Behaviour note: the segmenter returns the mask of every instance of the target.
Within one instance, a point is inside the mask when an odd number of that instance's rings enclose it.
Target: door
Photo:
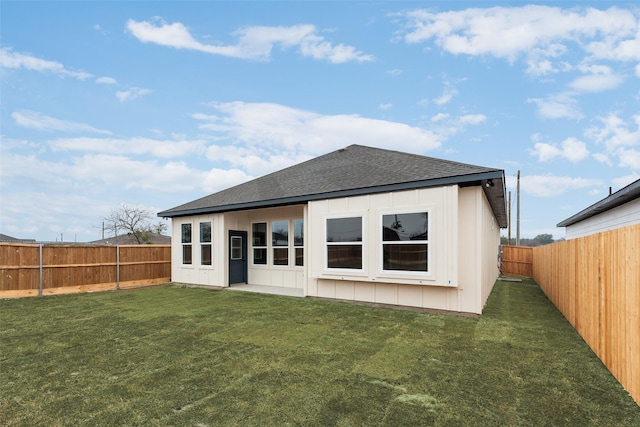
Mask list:
[[[247,232],[230,230],[229,233],[229,285],[240,283],[247,283]]]

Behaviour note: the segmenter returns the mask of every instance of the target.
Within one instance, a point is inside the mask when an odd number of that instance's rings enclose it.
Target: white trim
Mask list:
[[[377,224],[377,238],[375,241],[378,248],[378,278],[400,279],[431,280],[435,279],[432,257],[433,248],[431,227],[433,222],[432,208],[425,208],[417,207],[415,208],[396,209],[390,208],[378,211]],[[427,213],[427,240],[412,241],[386,242],[384,240],[383,217],[386,215],[403,214],[420,214]],[[423,272],[399,270],[384,270],[384,244],[399,244],[403,245],[412,244],[426,244],[427,248],[427,271]]]
[[[354,213],[324,216],[323,221],[323,248],[324,254],[323,271],[327,276],[336,275],[341,277],[344,276],[357,276],[366,277],[367,273],[366,263],[367,259],[367,221],[365,213]],[[360,218],[361,222],[361,226],[362,240],[353,242],[327,242],[327,221],[333,219],[343,219],[345,218]],[[347,245],[358,245],[362,247],[362,267],[359,269],[335,268],[328,268],[328,246],[345,246]]]

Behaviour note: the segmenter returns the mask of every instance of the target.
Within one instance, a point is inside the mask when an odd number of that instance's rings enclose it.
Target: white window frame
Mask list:
[[[190,222],[184,222],[180,223],[180,238],[181,246],[180,261],[180,265],[184,267],[194,267],[194,250],[193,233],[194,229],[193,222],[189,221]],[[188,224],[191,228],[190,235],[190,242],[183,242],[183,227]],[[185,247],[189,245],[191,252],[191,263],[185,263]]]
[[[270,254],[270,258],[271,262],[267,265],[273,268],[279,268],[277,269],[288,268],[291,266],[291,248],[292,244],[291,233],[291,220],[287,219],[273,219],[267,222],[268,226],[267,226],[269,237],[267,241],[269,247],[268,252]],[[273,241],[273,235],[274,231],[273,228],[274,224],[280,222],[287,223],[287,245],[275,245]],[[287,249],[287,264],[277,265],[274,263],[275,259],[275,249]]]
[[[432,232],[431,227],[433,222],[432,215],[432,210],[424,208],[420,209],[412,208],[414,209],[389,209],[379,212],[377,233],[379,241],[379,277],[390,277],[423,279],[427,279],[433,277],[432,250]],[[419,214],[426,213],[427,217],[427,239],[415,241],[393,241],[385,242],[383,234],[384,232],[384,216],[399,214]],[[384,270],[384,248],[385,244],[426,244],[427,248],[427,272],[405,270]]]
[[[198,221],[198,228],[199,256],[199,265],[204,268],[212,268],[214,264],[214,254],[213,250],[214,248],[213,244],[214,236],[213,234],[214,228],[213,229],[214,224],[211,219],[203,219]],[[201,225],[206,223],[210,224],[210,236],[209,242],[202,242],[202,232]],[[211,257],[210,264],[203,264],[202,261],[203,246],[210,246],[210,252]]]
[[[249,234],[251,243],[250,247],[251,259],[251,266],[257,268],[265,268],[269,267],[269,250],[270,246],[269,242],[270,238],[270,221],[263,220],[251,222],[251,228]],[[253,227],[257,224],[265,224],[265,245],[255,245],[253,234]],[[264,249],[266,258],[264,263],[256,263],[254,256],[254,249]]]
[[[323,242],[324,252],[324,271],[330,274],[351,275],[356,275],[361,276],[366,272],[367,260],[367,248],[366,244],[367,240],[366,231],[367,230],[366,225],[367,222],[365,213],[352,213],[348,214],[326,216],[324,219]],[[344,219],[346,218],[360,218],[361,222],[361,226],[362,240],[359,242],[327,242],[328,221],[334,219]],[[362,264],[360,269],[340,268],[330,268],[328,265],[328,248],[331,246],[346,246],[359,245],[362,247]]]

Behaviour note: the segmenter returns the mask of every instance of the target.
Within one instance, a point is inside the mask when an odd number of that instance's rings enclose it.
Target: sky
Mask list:
[[[102,238],[101,221],[122,204],[138,206],[156,213],[352,144],[391,149],[504,170],[511,201],[512,238],[516,236],[516,175],[520,171],[520,238],[531,238],[544,233],[560,239],[565,233],[556,224],[640,178],[640,5],[632,1],[565,2],[365,1],[160,1],[46,2],[2,0],[0,7],[0,233],[19,238],[46,241],[86,242]]]

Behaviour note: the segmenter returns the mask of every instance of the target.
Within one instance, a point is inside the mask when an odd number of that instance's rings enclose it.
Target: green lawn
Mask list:
[[[0,426],[102,425],[275,426],[417,426],[421,425],[640,426],[640,409],[533,282],[518,283],[497,282],[482,318],[473,318],[370,307],[337,302],[174,286],[164,286],[128,291],[68,295],[0,301]]]

